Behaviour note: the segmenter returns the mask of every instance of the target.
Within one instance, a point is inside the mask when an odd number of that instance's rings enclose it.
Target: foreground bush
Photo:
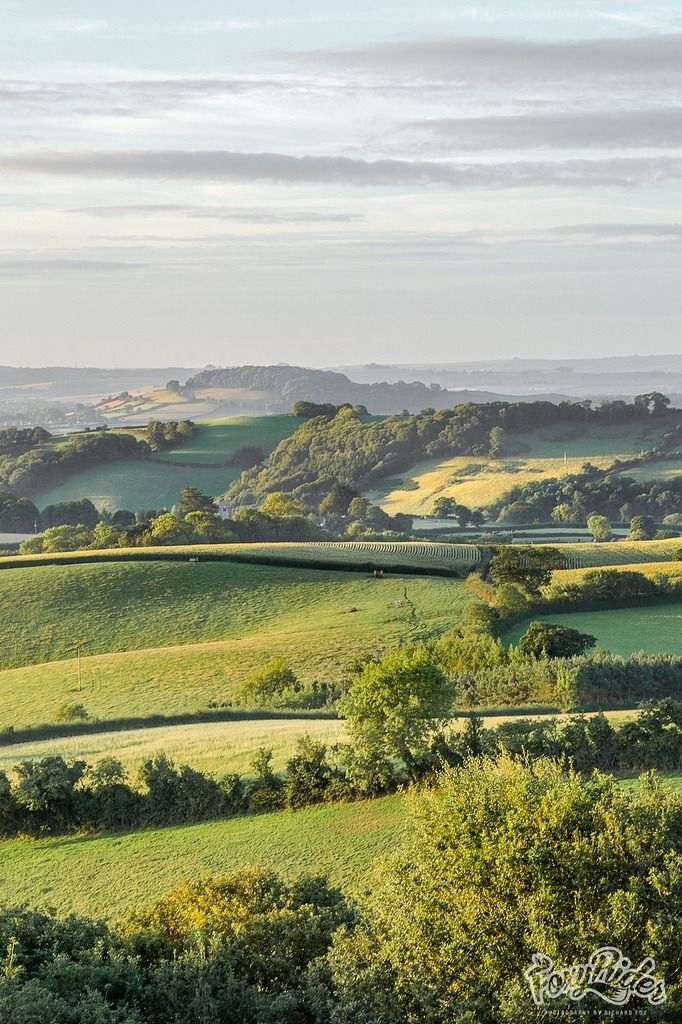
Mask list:
[[[522,1024],[552,1019],[533,1004],[524,974],[536,952],[550,956],[558,967],[584,962],[594,950],[606,945],[619,947],[636,965],[650,955],[668,987],[668,1002],[658,1011],[636,1000],[631,1009],[643,1009],[642,1020],[682,1020],[682,1001],[679,986],[682,958],[682,801],[651,781],[637,795],[620,791],[611,778],[596,774],[586,779],[549,761],[526,764],[505,757],[472,761],[445,774],[439,791],[420,795],[415,808],[417,833],[413,845],[389,866],[358,930],[338,936],[330,956],[329,1019],[336,1024],[392,1024],[422,1021],[432,1024]],[[551,1009],[592,1009],[591,1020],[606,1020],[606,1004],[591,996],[577,1004],[564,997],[551,1002]]]

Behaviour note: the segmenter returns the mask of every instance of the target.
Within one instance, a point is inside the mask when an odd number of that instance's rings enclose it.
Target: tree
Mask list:
[[[304,515],[306,511],[305,506],[299,501],[286,492],[279,491],[268,494],[260,508],[261,514],[276,518],[284,518],[300,516]]]
[[[478,759],[444,772],[436,791],[422,791],[413,815],[416,834],[409,846],[390,861],[370,898],[367,918],[354,933],[339,934],[329,956],[335,1024],[356,1024],[358,1019],[389,1024],[396,1022],[533,1024],[557,1014],[574,1015],[577,1007],[596,1020],[605,1020],[603,1000],[589,993],[579,1003],[567,997],[554,999],[540,1012],[532,999],[527,974],[536,954],[554,960],[558,970],[585,961],[590,953],[606,945],[620,949],[633,965],[653,957],[656,977],[677,979],[682,956],[682,869],[679,852],[680,811],[678,798],[653,781],[638,791],[623,791],[613,778],[596,773],[586,778],[543,759],[532,764],[504,755],[497,760]],[[645,1002],[634,1001],[647,1020],[676,1021],[680,1013],[680,992],[673,982],[662,1016]]]
[[[213,498],[205,494],[195,487],[186,487],[181,490],[179,503],[177,504],[176,509],[178,516],[182,518],[193,512],[208,512],[215,513],[216,509]]]
[[[339,712],[347,721],[352,740],[360,747],[391,757],[399,757],[410,771],[427,747],[427,740],[438,720],[450,713],[454,696],[453,686],[425,647],[417,646],[386,654],[381,660],[366,663],[352,676],[349,688],[339,704]]]
[[[24,760],[14,768],[18,780],[15,792],[15,798],[18,806],[30,812],[38,827],[46,831],[64,831],[76,825],[79,817],[79,795],[75,787],[85,773],[86,765],[84,761],[67,762],[60,756],[54,755],[36,761]]]
[[[93,549],[103,549],[120,547],[124,545],[125,537],[125,533],[113,525],[101,522],[95,526],[90,537],[89,547]]]
[[[656,536],[656,525],[652,517],[648,515],[636,515],[631,519],[628,539],[634,541],[650,540]]]
[[[506,436],[504,430],[499,426],[495,426],[490,430],[489,437],[489,455],[493,458],[503,455],[506,442]]]
[[[54,722],[65,723],[70,723],[89,720],[89,714],[82,703],[67,702],[60,705],[56,710],[54,717]]]
[[[666,411],[670,404],[670,398],[659,392],[655,391],[635,396],[633,404],[637,407],[644,409],[653,416],[659,415]]]
[[[523,525],[539,522],[543,521],[543,511],[540,506],[528,501],[514,501],[504,506],[501,510],[498,517],[498,522]]]
[[[149,544],[154,545],[171,545],[188,543],[191,539],[191,529],[186,523],[171,513],[164,513],[152,520],[149,530]]]
[[[506,546],[500,548],[491,560],[489,573],[496,586],[508,583],[517,585],[533,596],[538,596],[542,587],[547,586],[550,582],[554,571],[564,567],[564,558],[557,549],[548,547],[514,547]]]
[[[187,514],[184,521],[191,529],[195,540],[210,543],[226,543],[235,539],[235,535],[229,528],[226,522],[217,515],[208,511],[195,511]]]
[[[565,626],[533,620],[519,641],[519,647],[523,653],[534,657],[565,658],[581,655],[596,645],[596,637]]]
[[[435,516],[441,518],[453,518],[458,520],[459,524],[462,528],[466,527],[472,518],[471,510],[466,506],[455,501],[455,499],[447,497],[439,497],[434,503],[432,513]]]
[[[604,542],[612,541],[613,537],[610,523],[607,517],[593,512],[587,519],[587,527],[595,541]]]
[[[257,704],[268,704],[294,695],[300,692],[302,687],[294,672],[283,659],[275,658],[262,668],[255,671],[248,676],[241,687],[240,695],[243,701],[252,701]]]
[[[551,512],[551,518],[554,522],[561,523],[573,523],[577,521],[576,512],[575,508],[571,505],[567,503],[560,503],[553,508]]]
[[[337,482],[322,500],[318,509],[322,515],[343,516],[348,514],[349,506],[352,500],[358,497],[357,491],[347,485]]]
[[[235,466],[242,469],[250,469],[259,465],[265,460],[266,454],[261,448],[254,446],[245,446],[236,450],[233,454],[230,461]]]
[[[46,506],[40,514],[39,527],[43,531],[49,528],[63,526],[84,526],[91,530],[100,519],[100,515],[93,503],[87,498],[62,502]]]

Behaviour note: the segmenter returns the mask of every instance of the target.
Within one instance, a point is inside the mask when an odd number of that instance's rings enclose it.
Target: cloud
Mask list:
[[[649,148],[682,146],[682,108],[662,108],[646,110],[604,110],[577,112],[534,113],[514,116],[494,116],[471,118],[431,119],[414,122],[406,127],[426,134],[430,140],[445,148],[459,150],[551,148],[559,149],[580,148]]]
[[[541,41],[495,37],[455,37],[415,38],[344,49],[320,49],[296,54],[298,61],[336,68],[395,75],[416,79],[423,78],[461,82],[482,80],[499,83],[512,79],[523,81],[553,81],[578,78],[591,80],[596,76],[681,76],[682,72],[682,32],[646,36],[556,41]],[[279,53],[284,60],[291,55]]]
[[[360,187],[414,187],[435,185],[455,189],[501,189],[535,187],[630,187],[677,182],[682,176],[682,159],[670,156],[553,161],[522,161],[490,163],[465,163],[388,159],[371,161],[341,156],[294,156],[277,153],[249,153],[226,151],[141,150],[121,151],[40,152],[0,157],[0,170],[16,175],[33,174],[100,179],[198,180],[232,182],[267,182],[285,185],[326,184]]]
[[[79,275],[87,273],[117,273],[145,269],[150,265],[142,262],[132,262],[79,258],[66,258],[32,257],[19,259],[11,258],[0,258],[0,276],[17,276],[21,277],[57,273],[73,273]]]
[[[225,207],[195,206],[178,204],[122,204],[116,205],[81,208],[69,211],[102,218],[115,218],[129,216],[154,216],[168,214],[200,219],[210,219],[256,225],[336,223],[352,223],[364,220],[364,215],[351,213],[318,210],[276,209],[244,209]]]

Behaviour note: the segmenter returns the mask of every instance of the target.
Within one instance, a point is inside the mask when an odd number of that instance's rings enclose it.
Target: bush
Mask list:
[[[82,703],[70,702],[65,702],[56,709],[54,717],[54,721],[60,723],[70,723],[89,720],[90,715]]]

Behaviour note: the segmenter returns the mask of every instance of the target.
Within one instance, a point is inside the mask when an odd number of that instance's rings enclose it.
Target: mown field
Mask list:
[[[614,568],[620,567],[640,570],[641,566],[653,563],[669,563],[675,561],[682,547],[682,538],[633,542],[631,541],[620,541],[600,543],[556,544],[550,546],[556,547],[565,556],[567,566],[579,570],[599,567]],[[664,571],[664,566],[650,566],[650,572]]]
[[[14,840],[0,843],[0,886],[4,903],[56,908],[61,913],[77,912],[117,918],[141,903],[146,904],[184,878],[215,875],[251,865],[269,867],[290,878],[306,873],[325,874],[351,894],[359,894],[374,878],[378,860],[395,851],[409,829],[402,795],[372,801],[328,806],[100,838],[72,837],[34,841]]]
[[[437,497],[451,497],[471,508],[484,507],[496,502],[513,488],[527,483],[579,472],[586,460],[600,468],[608,468],[616,458],[625,459],[638,455],[656,444],[668,428],[668,423],[653,425],[625,425],[609,428],[570,429],[554,431],[547,429],[509,438],[510,455],[495,459],[472,457],[437,458],[421,461],[400,474],[400,479],[390,478],[368,494],[369,499],[375,501],[388,513],[429,514]]]
[[[589,612],[576,612],[534,616],[540,621],[556,623],[595,636],[600,648],[625,657],[641,650],[650,654],[667,653],[682,657],[682,603]],[[525,623],[517,626],[504,636],[506,641],[516,643],[527,627]]]
[[[184,763],[204,772],[218,776],[230,772],[236,772],[247,777],[251,775],[251,763],[258,748],[265,747],[272,750],[274,771],[283,771],[289,758],[294,754],[298,740],[305,735],[328,745],[346,741],[346,726],[342,720],[330,718],[295,718],[277,720],[257,719],[122,730],[0,746],[0,769],[10,773],[19,761],[57,755],[67,759],[82,758],[92,765],[104,757],[114,757],[120,760],[133,778],[140,765],[147,759],[163,751],[178,764]],[[549,714],[518,714],[481,714],[485,726],[492,728],[522,718],[540,720]],[[614,726],[632,718],[636,712],[626,710],[605,713]],[[463,715],[455,720],[455,728],[463,728],[467,719]],[[567,715],[548,715],[563,720]]]
[[[282,656],[305,681],[338,679],[347,663],[366,650],[381,651],[403,642],[436,635],[456,622],[470,597],[459,580],[392,575],[379,581],[366,574],[221,562],[192,564],[186,561],[43,566],[0,571],[0,631],[5,639],[0,658],[0,692],[0,726],[50,721],[57,706],[77,693],[91,715],[108,718],[142,714],[194,712],[212,700],[229,700],[246,674],[276,656]],[[81,647],[81,691],[77,691],[77,644]]]
[[[240,447],[256,446],[267,453],[271,452],[281,440],[296,430],[301,422],[292,416],[240,416],[235,418],[211,420],[199,424],[197,434],[184,445],[143,460],[133,459],[119,460],[75,474],[55,487],[30,495],[40,508],[53,503],[87,497],[99,508],[111,510],[125,508],[135,512],[142,508],[155,509],[170,507],[178,500],[182,487],[194,486],[213,496],[223,493],[240,472],[238,468],[211,465],[229,460]]]

